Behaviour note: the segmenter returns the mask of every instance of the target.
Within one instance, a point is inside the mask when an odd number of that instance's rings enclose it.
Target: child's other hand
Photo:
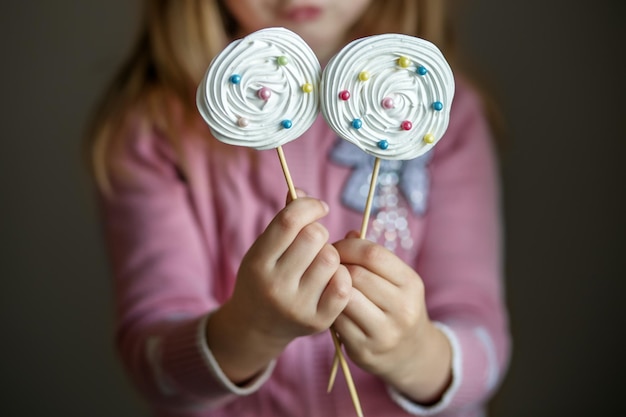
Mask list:
[[[342,266],[336,249],[328,243],[328,230],[317,221],[328,213],[328,208],[324,202],[308,197],[302,197],[289,203],[274,219],[245,256],[239,272],[233,302],[239,302],[242,309],[249,310],[250,320],[265,334],[289,341],[296,337],[327,330],[347,304],[351,283],[346,268]]]
[[[391,252],[373,242],[358,238],[357,232],[351,232],[346,238],[334,244],[351,275],[353,289],[349,303],[334,325],[339,334],[349,356],[360,367],[380,377],[417,401],[425,403],[435,401],[447,386],[450,378],[451,349],[446,338],[430,321],[426,308],[423,282],[414,270]]]
[[[328,213],[328,206],[315,198],[303,197],[290,202],[277,215],[248,251],[241,264],[233,297],[229,302],[230,307],[236,306],[248,323],[263,334],[285,344],[297,337],[327,330],[347,304],[351,285],[350,278],[346,268],[341,265],[337,251],[328,241],[328,230],[317,221]]]
[[[286,347],[293,339],[328,329],[345,307],[350,296],[351,282],[347,269],[341,264],[337,251],[328,241],[328,231],[317,221],[328,213],[328,206],[315,198],[303,197],[290,202],[276,216],[248,251],[241,264],[232,298],[211,315],[206,330],[207,342],[225,374],[235,383],[244,382],[262,369]]]

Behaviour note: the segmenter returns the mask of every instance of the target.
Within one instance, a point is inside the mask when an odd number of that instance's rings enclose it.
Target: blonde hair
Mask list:
[[[87,159],[98,186],[106,192],[111,190],[110,174],[115,171],[111,163],[129,113],[136,111],[141,112],[144,120],[163,131],[181,158],[181,135],[177,135],[172,114],[168,109],[173,100],[182,107],[185,118],[194,119],[198,117],[194,99],[194,92],[212,58],[224,48],[237,32],[236,23],[219,0],[144,0],[142,18],[136,43],[97,107],[87,133]],[[448,57],[451,44],[443,0],[373,0],[369,8],[349,33],[344,42],[363,36],[384,33],[403,33],[427,39],[439,46]]]

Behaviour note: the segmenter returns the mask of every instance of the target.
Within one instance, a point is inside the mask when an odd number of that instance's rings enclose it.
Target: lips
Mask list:
[[[321,13],[321,9],[319,7],[309,6],[300,6],[289,9],[285,12],[284,17],[288,20],[295,23],[301,23],[313,21],[319,17]]]

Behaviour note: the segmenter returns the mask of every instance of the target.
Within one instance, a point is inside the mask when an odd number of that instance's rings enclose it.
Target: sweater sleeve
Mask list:
[[[478,98],[470,91],[462,88],[455,98],[450,125],[447,132],[436,149],[430,167],[432,181],[428,211],[425,217],[425,236],[415,268],[425,282],[427,308],[430,315],[450,341],[453,353],[453,379],[451,385],[438,404],[428,407],[421,407],[392,392],[393,399],[408,412],[415,415],[453,415],[462,409],[479,409],[489,398],[505,373],[510,356],[510,340],[504,297],[502,270],[502,233],[499,194],[499,175],[493,147],[493,141]]]
[[[117,175],[113,178],[113,193],[100,198],[105,238],[112,268],[116,309],[117,347],[126,369],[142,393],[157,407],[176,408],[218,407],[239,395],[245,395],[256,390],[269,375],[270,369],[244,387],[235,386],[223,375],[206,344],[204,333],[206,318],[218,305],[213,289],[215,275],[219,273],[211,259],[211,250],[203,238],[202,227],[211,235],[212,224],[201,224],[195,212],[189,186],[177,165],[175,155],[166,140],[150,129],[138,129],[130,132],[114,160]]]

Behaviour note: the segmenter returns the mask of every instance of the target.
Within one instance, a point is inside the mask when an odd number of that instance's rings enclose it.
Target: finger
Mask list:
[[[315,222],[303,227],[290,245],[279,258],[276,263],[276,267],[280,272],[289,276],[293,276],[300,277],[304,275],[316,258],[320,258],[317,263],[318,268],[334,263],[334,270],[339,264],[339,257],[335,250],[331,253],[326,252],[320,255],[320,252],[327,243],[328,239],[328,232],[326,228],[319,223]],[[328,272],[326,277],[331,276]]]
[[[402,285],[406,278],[415,274],[411,268],[399,258],[391,252],[383,247],[365,239],[353,238],[349,238],[336,242],[334,245],[340,255],[342,264],[348,264],[359,265],[397,286]]]
[[[334,272],[324,286],[317,287],[321,290],[319,293],[317,307],[317,314],[330,322],[334,321],[337,317],[345,308],[349,301],[352,290],[351,278],[346,268],[338,263],[338,254],[337,257],[337,265]],[[327,245],[331,248],[333,246]]]
[[[355,230],[352,230],[348,232],[345,237],[346,239],[355,238],[359,238],[360,236],[360,232]]]
[[[338,334],[342,343],[349,347],[352,346],[362,346],[367,342],[368,337],[360,326],[348,315],[346,314],[345,310],[338,316],[333,324],[333,328]]]
[[[366,269],[357,265],[346,265],[351,276],[353,287],[357,289],[379,309],[386,313],[393,310],[395,301],[400,296],[398,287],[386,279],[377,275]]]
[[[288,205],[277,214],[265,230],[256,241],[251,250],[255,255],[264,257],[275,263],[293,242],[296,237],[305,226],[314,222],[325,216],[328,212],[328,206],[320,200],[306,197],[299,198]]]
[[[378,309],[372,308],[371,304],[365,296],[356,289],[352,288],[349,302],[335,321],[333,326],[340,336],[342,341],[347,345],[352,346],[363,346],[372,337],[384,327],[384,317]]]
[[[306,270],[302,275],[299,285],[299,291],[308,294],[316,299],[319,299],[332,277],[340,266],[339,256],[335,248],[327,242],[323,245],[308,266]]]

